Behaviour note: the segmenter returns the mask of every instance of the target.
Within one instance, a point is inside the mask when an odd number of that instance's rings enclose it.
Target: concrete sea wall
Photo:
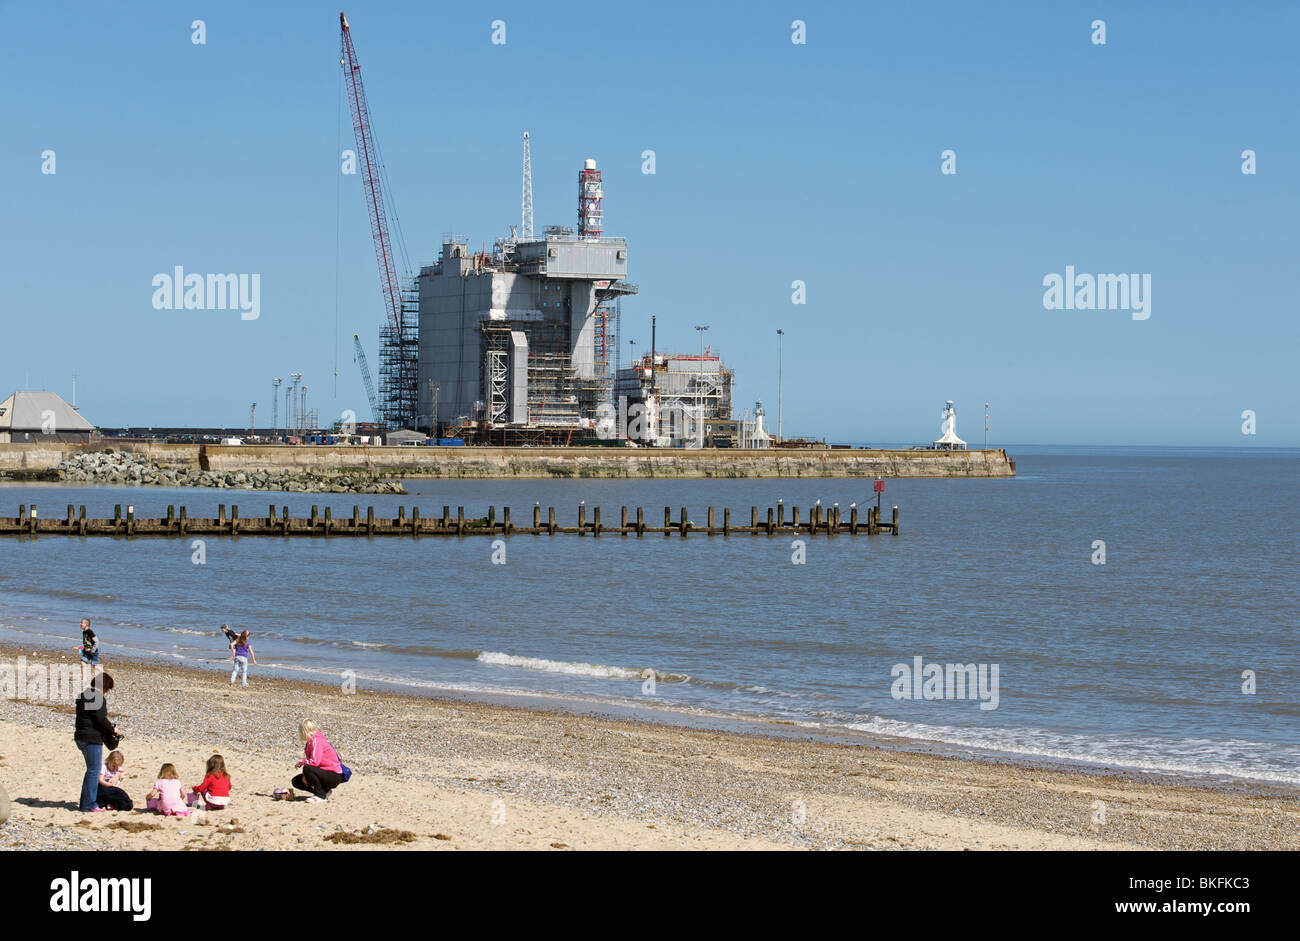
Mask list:
[[[1013,477],[1016,470],[1003,449],[960,451],[863,450],[740,450],[736,449],[676,450],[616,448],[484,448],[172,445],[137,442],[102,441],[96,443],[0,444],[0,471],[20,476],[53,470],[71,455],[108,448],[130,451],[164,466],[195,468],[216,473],[274,471],[286,469],[324,475],[364,472],[371,475],[457,479],[566,478],[889,478]]]

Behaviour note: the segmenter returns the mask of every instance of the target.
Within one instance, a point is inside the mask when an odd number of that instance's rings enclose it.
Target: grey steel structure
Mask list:
[[[719,356],[706,353],[702,355],[664,354],[647,354],[629,368],[617,370],[615,393],[629,418],[627,436],[639,442],[661,446],[704,447],[711,423],[732,421],[732,395],[735,373],[724,366]],[[737,442],[748,437],[739,423],[732,435]]]
[[[616,313],[618,299],[638,289],[627,281],[627,244],[624,238],[580,237],[570,228],[550,225],[539,238],[500,238],[490,252],[471,252],[464,236],[446,235],[437,263],[421,268],[418,278],[419,408],[424,430],[431,430],[430,415],[439,427],[455,427],[473,421],[494,426],[525,426],[582,429],[593,428],[604,408],[612,405],[618,343]]]

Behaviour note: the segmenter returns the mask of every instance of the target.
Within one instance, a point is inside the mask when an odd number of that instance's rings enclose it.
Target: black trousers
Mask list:
[[[295,788],[308,791],[317,797],[328,798],[329,792],[344,782],[341,774],[323,769],[312,765],[304,765],[301,773],[293,778],[291,783]]]
[[[103,807],[118,811],[129,811],[133,809],[133,802],[127,793],[121,788],[105,785],[101,783],[98,788],[97,805]]]

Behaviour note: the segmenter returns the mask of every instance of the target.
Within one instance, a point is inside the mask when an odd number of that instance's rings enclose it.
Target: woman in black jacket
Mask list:
[[[105,673],[97,673],[92,679],[90,686],[77,697],[74,740],[85,758],[86,770],[81,789],[79,809],[83,812],[97,811],[98,789],[104,745],[115,748],[121,737],[116,727],[109,721],[105,694],[113,689],[115,684],[111,676]]]

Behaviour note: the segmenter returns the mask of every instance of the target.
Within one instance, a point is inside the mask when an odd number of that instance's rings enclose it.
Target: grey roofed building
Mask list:
[[[428,436],[421,432],[414,431],[407,429],[399,429],[387,433],[383,435],[384,444],[393,446],[410,444],[412,443],[421,444],[426,440]]]
[[[96,428],[56,393],[45,391],[26,391],[18,390],[0,403],[0,443],[39,440],[88,440]]]

